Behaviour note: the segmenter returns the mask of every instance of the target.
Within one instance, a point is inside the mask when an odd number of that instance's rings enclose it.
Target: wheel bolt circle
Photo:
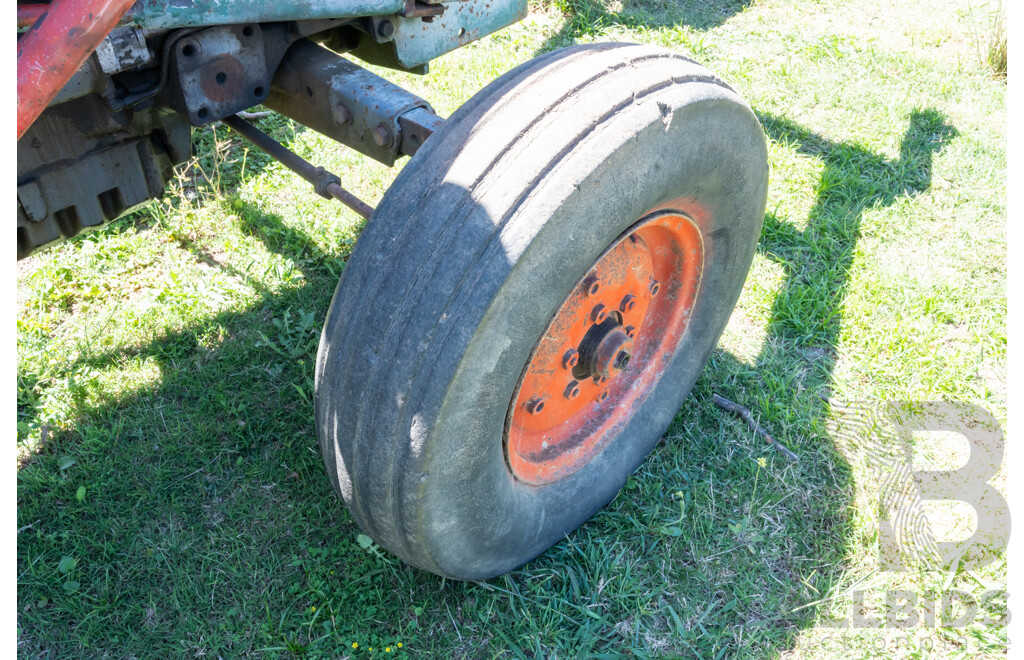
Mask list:
[[[580,393],[579,384],[577,380],[572,380],[567,386],[564,392],[565,398],[571,400],[576,398]]]
[[[598,324],[603,323],[607,316],[607,308],[602,304],[597,304],[593,309],[591,313],[591,319],[593,323]]]
[[[624,313],[631,311],[635,308],[636,304],[636,298],[631,294],[627,294],[621,302],[619,307],[619,311]]]
[[[563,368],[570,369],[576,366],[579,360],[579,355],[577,350],[571,348],[565,352],[562,359],[562,364]]]

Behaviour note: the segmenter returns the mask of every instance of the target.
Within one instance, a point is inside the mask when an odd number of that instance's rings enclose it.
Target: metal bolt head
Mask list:
[[[635,339],[636,331],[635,327],[630,325],[625,327],[624,330],[626,334],[630,339]]]
[[[580,393],[579,384],[576,380],[572,380],[567,386],[564,392],[565,398],[572,400],[576,398]]]
[[[569,349],[563,354],[562,363],[563,368],[570,369],[576,366],[579,360],[579,353],[574,349]]]
[[[392,140],[391,133],[388,128],[383,125],[378,125],[372,132],[375,143],[380,147],[386,147],[390,146]]]
[[[534,397],[526,401],[525,408],[528,413],[532,415],[538,415],[544,408],[544,401],[543,397]]]
[[[336,119],[338,123],[344,125],[352,122],[353,116],[351,111],[344,103],[340,103],[335,106],[336,114]]]
[[[591,313],[591,319],[593,323],[598,324],[604,322],[607,317],[607,310],[604,304],[597,304],[593,309]]]
[[[598,402],[602,402],[606,400],[608,397],[608,391],[606,390],[600,393],[597,398]]]
[[[619,311],[625,313],[631,311],[635,308],[636,304],[636,300],[634,296],[628,293],[621,302],[619,307]]]
[[[596,295],[600,288],[600,284],[596,274],[592,273],[583,279],[582,286],[587,296],[591,296]]]
[[[393,23],[389,20],[382,20],[377,27],[377,34],[384,39],[388,39],[393,36],[395,29]]]
[[[660,283],[655,280],[651,280],[649,286],[649,290],[652,296],[656,296],[660,289]]]

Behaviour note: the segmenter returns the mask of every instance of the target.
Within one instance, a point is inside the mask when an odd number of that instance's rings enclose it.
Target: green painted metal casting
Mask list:
[[[272,2],[265,0],[140,0],[124,16],[120,24],[152,29],[165,29],[247,23],[358,17],[397,14],[404,5],[404,0],[293,0],[281,2]]]

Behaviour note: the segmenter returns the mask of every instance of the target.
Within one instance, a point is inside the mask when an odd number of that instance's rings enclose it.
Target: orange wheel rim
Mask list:
[[[691,217],[678,210],[661,210],[645,216],[607,248],[576,285],[549,324],[533,352],[520,379],[508,414],[504,441],[507,464],[517,480],[536,485],[551,483],[572,474],[598,454],[651,392],[670,361],[689,318],[700,282],[704,256],[701,232]]]

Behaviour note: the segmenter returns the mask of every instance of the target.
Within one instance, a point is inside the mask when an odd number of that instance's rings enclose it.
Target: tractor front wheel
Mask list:
[[[379,544],[416,566],[456,579],[486,579],[524,564],[584,522],[613,497],[660,438],[685,399],[725,326],[750,267],[763,218],[767,184],[766,146],[760,125],[748,106],[723,82],[693,61],[667,50],[624,44],[597,44],[550,52],[500,77],[457,111],[404,168],[370,220],[349,260],[326,320],[317,361],[316,420],[328,472],[359,526]]]

